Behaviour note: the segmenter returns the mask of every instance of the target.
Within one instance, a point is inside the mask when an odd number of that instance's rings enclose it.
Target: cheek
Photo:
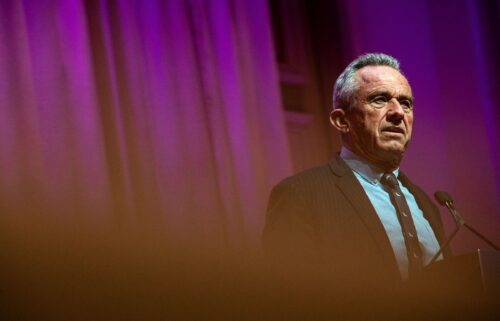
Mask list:
[[[383,120],[383,115],[375,110],[372,113],[368,112],[364,112],[354,113],[351,115],[350,124],[353,131],[354,135],[358,137],[358,140],[366,141],[376,141],[379,137],[379,132],[380,126]]]
[[[381,126],[384,120],[384,116],[379,115],[377,114],[378,115],[373,115],[368,119],[367,120],[366,125],[371,134],[372,135],[377,137],[381,134],[380,133]]]
[[[373,120],[370,122],[365,123],[363,127],[361,128],[360,129],[360,134],[365,142],[372,142],[369,144],[376,144],[376,142],[380,140],[379,129],[379,125],[377,122],[373,122]]]

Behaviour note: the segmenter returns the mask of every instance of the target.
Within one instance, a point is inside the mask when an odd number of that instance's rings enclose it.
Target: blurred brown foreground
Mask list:
[[[168,237],[156,228],[98,228],[89,225],[33,222],[29,226],[4,221],[0,227],[0,320],[69,320],[263,320],[500,320],[491,306],[484,305],[465,295],[447,297],[445,292],[431,293],[417,286],[411,289],[404,285],[371,284],[357,281],[357,276],[334,277],[328,273],[312,267],[298,266],[284,262],[271,265],[258,254],[217,245],[204,239]]]

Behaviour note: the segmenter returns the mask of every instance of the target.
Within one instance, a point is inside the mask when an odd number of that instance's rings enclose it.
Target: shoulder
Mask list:
[[[307,169],[293,175],[285,178],[276,185],[277,186],[298,185],[305,184],[309,182],[314,182],[318,180],[322,180],[329,175],[331,175],[331,171],[328,164],[322,165]]]
[[[298,201],[308,199],[320,193],[330,190],[337,180],[337,176],[332,171],[330,163],[320,165],[300,172],[294,175],[285,178],[276,185],[271,192],[271,200],[283,197],[294,198]]]
[[[291,188],[298,189],[305,189],[307,190],[324,187],[323,184],[327,184],[330,182],[335,182],[337,178],[343,175],[350,170],[344,162],[338,155],[329,161],[328,163],[304,170],[294,175],[288,177],[279,182],[275,187],[275,189]]]

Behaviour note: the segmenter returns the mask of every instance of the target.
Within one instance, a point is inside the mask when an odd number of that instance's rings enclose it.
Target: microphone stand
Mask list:
[[[453,216],[455,224],[455,228],[444,244],[440,247],[439,251],[434,255],[429,264],[429,265],[435,262],[440,255],[441,255],[443,251],[448,245],[457,233],[462,225],[466,225],[464,221],[458,213],[453,206],[451,202],[447,201],[446,200],[445,205]]]

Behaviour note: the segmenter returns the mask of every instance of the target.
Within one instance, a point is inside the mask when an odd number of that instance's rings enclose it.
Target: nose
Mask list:
[[[404,110],[402,105],[401,104],[396,98],[392,98],[389,102],[389,112],[398,113],[400,113],[404,115]]]
[[[389,103],[388,106],[389,110],[388,108],[387,116],[388,120],[394,123],[398,123],[404,118],[405,112],[399,101],[395,98],[392,98]]]

